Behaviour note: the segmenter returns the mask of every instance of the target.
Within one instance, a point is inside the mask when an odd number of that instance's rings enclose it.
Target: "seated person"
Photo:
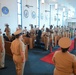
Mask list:
[[[3,33],[3,37],[5,41],[9,41],[9,38],[4,34]]]

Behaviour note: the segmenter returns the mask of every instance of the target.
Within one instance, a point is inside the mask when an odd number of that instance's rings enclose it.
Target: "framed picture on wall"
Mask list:
[[[29,17],[29,13],[28,10],[25,9],[24,12],[24,17],[27,18]]]
[[[1,9],[3,14],[7,15],[9,13],[9,9],[5,6],[3,6],[2,9]]]
[[[35,11],[32,11],[31,15],[34,20],[36,18],[36,14]]]

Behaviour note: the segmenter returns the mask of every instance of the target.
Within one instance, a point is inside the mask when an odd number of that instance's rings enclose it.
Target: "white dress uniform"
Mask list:
[[[5,66],[5,54],[4,41],[3,37],[0,33],[0,68],[4,68]]]

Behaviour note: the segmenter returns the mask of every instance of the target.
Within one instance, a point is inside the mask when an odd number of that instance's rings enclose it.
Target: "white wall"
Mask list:
[[[50,19],[49,15],[50,17],[50,12],[45,12],[45,10],[50,11],[50,4],[48,3],[44,3],[43,5],[40,1],[40,28],[42,28],[42,27],[45,23],[45,27],[49,27],[49,17]],[[41,18],[43,15],[43,19]]]
[[[2,30],[3,33],[4,31],[6,22],[7,23],[8,23],[11,30],[11,33],[15,31],[17,26],[17,0],[0,0],[1,8],[4,6],[8,7],[9,11],[9,14],[7,16],[3,14],[2,13],[1,11],[0,22],[0,27]]]
[[[59,25],[60,27],[62,25],[63,15],[63,13],[61,9],[56,10],[54,5],[51,5],[51,24],[55,26]]]
[[[72,19],[68,19],[67,22],[76,22],[76,18],[70,18]]]
[[[31,29],[30,28],[29,24],[37,25],[37,16],[36,17],[34,20],[31,15],[32,11],[35,11],[36,15],[37,15],[37,0],[22,0],[22,23],[23,29],[26,25],[27,29]],[[27,9],[29,13],[29,17],[27,18],[25,18],[24,14],[24,10],[26,10]],[[24,5],[29,5],[34,7],[30,7],[28,8]]]
[[[29,28],[26,29],[30,29],[29,23],[30,24],[37,25],[37,16],[34,20],[31,16],[32,11],[35,11],[37,15],[37,0],[22,0],[22,23],[23,29],[25,26]],[[45,24],[46,27],[50,26],[49,25],[49,12],[46,12],[45,14],[45,10],[49,10],[50,12],[50,6],[49,8],[50,5],[46,3],[42,4],[40,0],[40,28]],[[24,14],[24,10],[27,9],[29,13],[29,17],[27,18],[25,18]],[[29,5],[34,7],[32,7],[28,8],[24,5]],[[41,19],[41,13],[43,15],[43,19]],[[45,17],[47,16],[47,21]]]
[[[17,23],[17,0],[0,0],[1,8],[4,6],[8,7],[9,11],[9,14],[7,16],[3,14],[2,13],[0,10],[1,15],[0,16],[0,27],[4,33],[5,24],[8,23],[10,28],[11,28],[11,32],[14,32],[15,31],[17,26],[18,26]],[[22,23],[23,29],[26,25],[27,29],[31,29],[30,28],[29,24],[37,25],[37,0],[22,0]],[[50,22],[49,19],[50,17],[49,14],[50,16],[49,12],[45,12],[45,10],[51,11],[50,10],[50,4],[48,3],[41,4],[41,1],[40,4],[40,27],[44,26],[43,25],[44,23],[46,27],[49,27]],[[52,8],[51,15],[51,24],[57,25],[57,22],[53,20],[55,19],[54,18],[56,11],[53,9]],[[29,17],[27,18],[24,17],[24,11],[26,8],[29,12]],[[35,11],[36,13],[36,17],[34,20],[31,15],[32,11]],[[27,5],[25,4],[32,6],[34,6],[29,8],[25,7],[25,5]],[[59,26],[60,25],[62,24],[62,19],[61,18],[59,23],[58,21]],[[41,13],[43,13],[43,19],[41,19]],[[62,12],[59,11],[60,15],[61,13],[60,19],[62,16]],[[46,18],[47,15],[47,20]],[[73,20],[68,20],[71,21]],[[66,21],[65,23],[67,23]],[[76,14],[76,11],[75,12]],[[75,16],[76,18],[76,15]]]
[[[45,12],[45,22],[44,20],[46,27],[49,27],[50,23],[50,5],[51,4],[47,3],[45,5],[45,10],[47,10],[47,12]]]

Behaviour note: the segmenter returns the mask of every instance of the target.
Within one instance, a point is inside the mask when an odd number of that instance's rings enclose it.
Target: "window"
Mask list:
[[[18,14],[21,14],[21,5],[22,4],[18,3]]]
[[[18,3],[21,3],[21,0],[18,0]]]
[[[18,24],[22,25],[22,7],[21,9],[22,4],[21,1],[23,0],[17,0],[17,4],[18,12],[17,14],[18,18]]]
[[[18,24],[22,25],[21,24],[21,15],[18,15]]]
[[[39,27],[40,25],[40,0],[37,0],[37,23]]]

